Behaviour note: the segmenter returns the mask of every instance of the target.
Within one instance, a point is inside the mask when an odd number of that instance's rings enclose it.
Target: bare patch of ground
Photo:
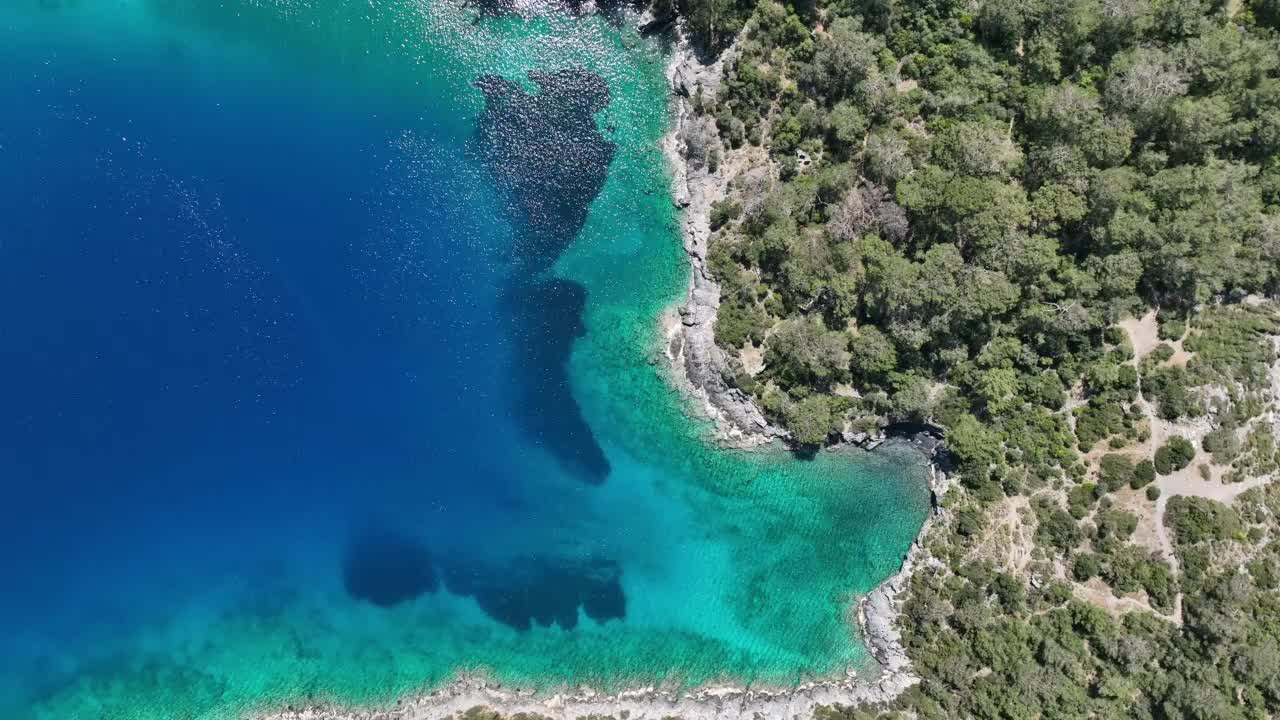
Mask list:
[[[832,391],[834,395],[851,398],[857,398],[861,396],[854,387],[847,383],[839,383],[833,386]]]
[[[1155,310],[1151,310],[1140,318],[1129,318],[1119,323],[1120,327],[1126,331],[1133,346],[1135,359],[1140,359],[1160,344]]]
[[[1114,595],[1111,589],[1100,579],[1095,578],[1085,583],[1072,583],[1073,594],[1080,599],[1103,608],[1114,615],[1118,615],[1135,610],[1154,612],[1144,592],[1132,593],[1118,597]]]
[[[762,345],[758,347],[747,341],[739,352],[739,358],[744,372],[753,377],[763,371],[765,365],[764,360],[764,349]]]
[[[972,557],[989,559],[995,565],[1003,570],[1019,575],[1031,561],[1034,544],[1033,536],[1035,525],[1028,496],[1018,495],[1003,499],[999,507],[988,514],[989,525],[983,536],[970,553]]]

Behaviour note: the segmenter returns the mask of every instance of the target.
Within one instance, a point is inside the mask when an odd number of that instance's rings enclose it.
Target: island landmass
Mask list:
[[[1277,652],[1277,438],[1280,434],[1280,195],[1277,10],[1273,3],[712,3],[682,9],[687,28],[716,59],[708,68],[677,73],[677,203],[687,207],[685,240],[694,275],[669,351],[724,440],[743,446],[780,436],[802,455],[841,443],[876,444],[894,427],[940,427],[953,473],[902,569],[864,600],[874,622],[862,630],[877,657],[910,682],[892,703],[824,708],[818,717],[1003,717],[1264,718],[1280,713]]]

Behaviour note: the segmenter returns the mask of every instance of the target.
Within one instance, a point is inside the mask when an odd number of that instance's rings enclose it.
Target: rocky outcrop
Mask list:
[[[857,622],[865,643],[872,655],[881,666],[883,682],[896,688],[894,695],[919,682],[903,644],[898,624],[912,575],[922,567],[945,568],[945,564],[930,554],[921,541],[942,513],[938,503],[949,487],[951,480],[936,464],[930,464],[930,488],[933,499],[934,512],[926,520],[899,570],[858,601]],[[940,444],[917,440],[924,434],[919,433],[910,440],[933,460],[946,451]]]
[[[785,689],[752,689],[735,686],[707,686],[688,692],[648,687],[607,694],[585,688],[549,693],[513,687],[478,676],[464,676],[435,691],[397,702],[394,707],[353,709],[329,705],[296,706],[259,716],[259,720],[441,720],[461,717],[469,708],[484,707],[509,718],[520,713],[558,720],[575,720],[585,717],[607,717],[652,720],[675,717],[685,720],[780,720],[813,717],[817,707],[885,702],[906,687],[893,678],[868,682],[853,675],[842,679],[811,682]]]
[[[675,116],[673,126],[663,143],[673,171],[674,203],[684,209],[681,225],[683,244],[693,270],[685,300],[664,319],[666,334],[665,355],[671,362],[677,384],[699,401],[700,408],[714,423],[714,436],[725,444],[749,447],[787,436],[786,431],[770,423],[748,395],[725,380],[729,374],[727,358],[713,337],[721,289],[706,269],[712,203],[724,197],[728,180],[727,173],[714,170],[708,156],[719,143],[710,120],[695,113],[693,99],[700,93],[713,97],[719,86],[723,61],[734,53],[733,47],[713,60],[702,59],[677,26],[678,42],[666,74],[674,96]]]

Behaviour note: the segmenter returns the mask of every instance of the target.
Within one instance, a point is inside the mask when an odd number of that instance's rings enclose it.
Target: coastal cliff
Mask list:
[[[674,381],[699,401],[701,411],[713,422],[715,439],[729,446],[750,447],[788,436],[786,431],[769,422],[750,396],[727,382],[728,364],[724,351],[715,343],[714,325],[720,301],[720,287],[706,268],[712,204],[725,196],[730,173],[713,168],[707,157],[707,142],[717,143],[709,120],[696,114],[693,103],[698,94],[714,95],[720,83],[722,64],[735,53],[732,47],[711,60],[703,58],[678,24],[674,31],[677,41],[667,73],[673,96],[674,121],[662,144],[673,171],[673,201],[683,209],[681,224],[683,246],[691,265],[689,287],[684,301],[664,314],[665,354],[672,364]]]

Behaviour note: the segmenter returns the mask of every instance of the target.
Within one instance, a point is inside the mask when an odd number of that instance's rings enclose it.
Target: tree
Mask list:
[[[827,33],[820,35],[816,43],[812,63],[805,66],[799,78],[804,85],[831,101],[839,101],[849,97],[860,83],[878,72],[877,57],[884,45],[878,36],[862,32],[860,20],[850,17],[840,17],[832,22]]]
[[[847,379],[851,357],[848,350],[848,335],[842,332],[828,330],[817,315],[785,320],[769,340],[765,359],[768,372],[788,385],[801,384],[811,384],[822,387]]]
[[[987,478],[990,469],[1000,458],[1000,439],[998,434],[988,429],[975,417],[969,414],[964,414],[957,419],[947,431],[946,436],[947,445],[952,454],[961,465],[964,473],[973,473],[976,478]]]
[[[870,177],[891,187],[901,179],[908,176],[914,169],[915,164],[912,158],[909,141],[896,132],[880,128],[868,135],[863,153],[867,171]]]
[[[681,0],[678,4],[692,31],[703,38],[710,47],[719,48],[729,40],[743,25],[750,14],[753,4],[747,0]]]
[[[1082,553],[1074,557],[1071,568],[1072,570],[1072,575],[1077,581],[1084,582],[1099,575],[1102,569],[1102,564],[1097,555],[1092,553]]]
[[[1230,507],[1211,499],[1188,496],[1175,496],[1170,498],[1166,507],[1165,525],[1174,530],[1176,542],[1191,545],[1212,540],[1224,540],[1232,537],[1239,533],[1241,528],[1239,517]]]
[[[1053,548],[1063,553],[1069,552],[1081,543],[1083,535],[1073,517],[1048,498],[1039,498],[1034,506],[1037,522],[1035,537],[1037,544]]]
[[[1006,175],[1017,169],[1022,162],[1022,152],[1011,138],[1008,128],[988,123],[960,122],[949,126],[935,138],[932,147],[934,157],[942,167],[957,173],[975,176]]]
[[[1004,414],[1021,404],[1019,380],[1017,372],[1011,368],[994,368],[980,373],[975,387],[976,393],[990,415],[999,416]]]
[[[860,145],[868,127],[868,120],[858,108],[856,104],[846,100],[842,100],[833,107],[828,117],[828,121],[835,148],[850,150]]]
[[[855,376],[865,382],[876,381],[897,368],[898,362],[896,350],[889,338],[878,328],[872,325],[860,329],[849,341],[851,364]]]
[[[818,446],[824,444],[836,427],[836,417],[832,411],[830,398],[823,395],[812,395],[802,400],[789,405],[785,412],[785,418],[793,440],[802,446]]]
[[[1126,485],[1133,485],[1136,475],[1134,464],[1125,456],[1112,453],[1103,456],[1099,462],[1099,481],[1109,491],[1113,492]]]
[[[1133,489],[1138,489],[1145,486],[1155,480],[1156,472],[1154,465],[1151,460],[1144,459],[1135,465],[1133,473],[1133,477],[1130,484]]]
[[[1113,61],[1111,73],[1106,82],[1104,96],[1108,104],[1113,110],[1124,113],[1148,125],[1160,121],[1160,116],[1174,98],[1184,95],[1189,87],[1188,79],[1179,68],[1175,58],[1164,51],[1153,47],[1145,47],[1126,53]]]

